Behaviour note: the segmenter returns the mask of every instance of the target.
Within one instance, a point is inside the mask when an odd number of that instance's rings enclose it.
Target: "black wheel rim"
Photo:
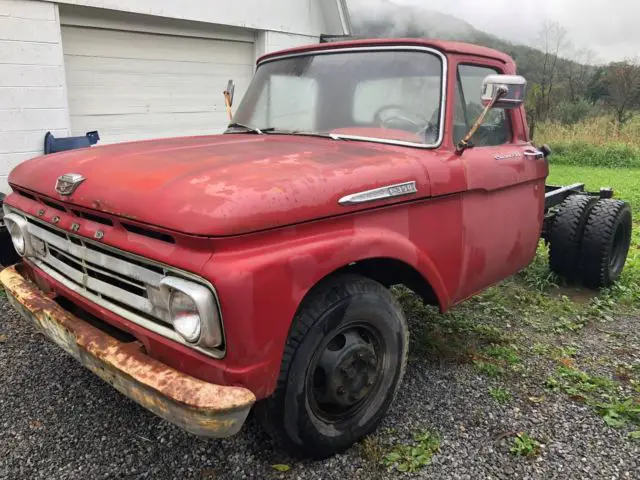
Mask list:
[[[364,323],[351,323],[330,333],[322,342],[314,355],[307,374],[306,393],[311,410],[318,418],[327,423],[342,423],[354,418],[368,406],[377,396],[383,375],[386,354],[385,343],[379,331],[371,325]]]
[[[609,265],[610,272],[616,273],[622,270],[625,262],[628,249],[628,236],[627,227],[624,223],[620,223],[617,228],[614,237]]]

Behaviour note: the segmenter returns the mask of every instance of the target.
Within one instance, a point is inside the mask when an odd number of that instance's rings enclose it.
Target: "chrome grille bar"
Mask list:
[[[129,306],[139,311],[166,321],[164,314],[153,306],[149,300],[144,297],[139,296],[92,277],[89,273],[85,274],[50,255],[45,259],[37,259],[37,263],[44,263],[55,269],[80,286],[91,291],[98,292],[101,296],[116,300],[121,303]]]
[[[154,286],[158,286],[164,275],[151,270],[113,256],[108,255],[94,248],[78,237],[73,237],[80,239],[81,245],[73,243],[66,232],[60,231],[60,234],[55,234],[48,230],[40,227],[33,220],[29,218],[29,233],[38,238],[46,243],[54,246],[58,249],[80,260],[82,259],[97,266],[102,267],[120,274],[126,278],[131,278]]]

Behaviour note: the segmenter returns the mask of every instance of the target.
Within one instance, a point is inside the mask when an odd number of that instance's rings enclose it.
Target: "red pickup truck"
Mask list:
[[[23,262],[0,273],[11,303],[44,334],[125,395],[164,418],[199,436],[221,437],[237,433],[251,409],[272,436],[293,452],[319,457],[341,451],[373,430],[389,408],[402,380],[407,357],[408,332],[404,314],[387,287],[403,283],[443,311],[529,265],[541,237],[550,243],[552,270],[591,287],[608,286],[621,275],[630,241],[631,215],[626,203],[613,199],[609,189],[587,194],[582,184],[560,187],[547,186],[549,148],[532,146],[522,104],[526,84],[509,56],[486,48],[453,42],[393,39],[322,44],[269,54],[259,59],[255,77],[225,134],[138,142],[74,150],[28,161],[14,169],[8,179],[13,191],[4,201],[4,221]]]

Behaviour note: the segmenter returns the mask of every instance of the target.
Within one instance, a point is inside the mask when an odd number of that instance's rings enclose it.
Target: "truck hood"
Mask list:
[[[429,187],[421,157],[427,153],[422,150],[378,144],[303,136],[229,134],[212,136],[165,139],[95,147],[39,157],[22,163],[11,172],[8,183],[64,202],[188,234],[207,236],[237,235],[301,222],[379,205],[375,202],[348,207],[339,205],[338,200],[345,195],[396,183],[416,181],[419,196],[429,196]],[[70,197],[62,197],[55,190],[56,178],[67,173],[81,174],[86,179]],[[385,202],[402,201],[407,197],[398,197]]]

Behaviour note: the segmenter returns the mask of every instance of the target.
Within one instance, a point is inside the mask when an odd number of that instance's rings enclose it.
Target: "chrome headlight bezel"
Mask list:
[[[26,219],[21,216],[14,213],[7,213],[3,219],[4,223],[10,235],[17,254],[21,257],[31,257],[35,255],[34,249],[30,240],[30,235],[28,229],[28,223]],[[20,235],[23,243],[22,248],[20,248],[17,242],[18,235]]]
[[[160,283],[160,287],[166,303],[166,308],[169,313],[170,320],[173,326],[173,316],[171,312],[171,297],[174,292],[179,291],[191,298],[195,305],[200,318],[200,335],[196,341],[191,341],[183,336],[184,340],[190,344],[205,348],[211,348],[221,346],[223,342],[222,325],[218,305],[214,295],[206,286],[177,277],[173,276],[167,276]],[[181,333],[176,330],[176,333]]]

